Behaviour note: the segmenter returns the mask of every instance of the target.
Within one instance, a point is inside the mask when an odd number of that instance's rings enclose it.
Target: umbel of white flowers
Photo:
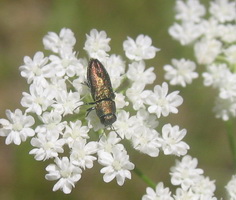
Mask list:
[[[183,100],[178,91],[169,93],[167,83],[155,86],[153,91],[145,89],[147,84],[152,84],[156,78],[153,66],[146,69],[144,60],[154,58],[158,49],[152,46],[152,41],[150,37],[140,34],[135,41],[129,37],[123,44],[126,56],[129,60],[127,67],[124,60],[119,55],[108,55],[110,39],[104,31],[91,30],[87,37],[84,48],[90,57],[99,59],[103,63],[109,74],[114,90],[118,88],[125,79],[129,81],[129,88],[122,88],[121,92],[116,94],[115,101],[117,109],[117,120],[113,125],[119,136],[114,131],[110,131],[101,124],[99,119],[93,111],[85,118],[86,106],[80,106],[92,101],[89,89],[86,85],[86,68],[89,60],[78,57],[78,53],[73,50],[76,40],[73,33],[70,29],[63,28],[58,35],[50,31],[43,39],[44,48],[53,52],[46,58],[42,52],[37,52],[32,58],[25,56],[24,63],[20,68],[21,74],[26,80],[29,85],[29,92],[23,92],[21,103],[25,110],[6,111],[7,119],[0,119],[0,135],[6,137],[6,144],[14,143],[18,145],[30,138],[33,149],[29,152],[39,161],[54,159],[54,163],[47,166],[46,180],[57,180],[53,190],[61,189],[64,193],[70,193],[76,182],[80,180],[82,172],[86,169],[93,167],[93,162],[97,160],[103,167],[100,172],[104,174],[103,181],[109,182],[116,178],[118,185],[123,185],[126,178],[131,178],[130,170],[134,170],[134,165],[130,160],[128,153],[121,141],[125,139],[130,140],[134,149],[153,157],[157,157],[161,148],[166,155],[172,154],[180,156],[186,154],[189,147],[182,139],[186,134],[186,129],[180,130],[178,126],[173,126],[169,124],[164,125],[160,134],[156,129],[158,122],[158,118],[167,116],[171,113],[178,113],[177,107],[182,104]],[[60,157],[66,147],[70,148],[69,155]],[[94,142],[90,137],[90,133],[98,136]],[[100,137],[98,133],[102,130],[108,132]],[[133,109],[132,115],[127,110]],[[68,121],[68,116],[74,119]]]
[[[20,66],[21,75],[26,79],[29,86],[29,92],[23,92],[21,103],[25,110],[17,109],[13,112],[6,110],[7,119],[0,119],[0,135],[6,137],[6,144],[12,143],[19,145],[27,139],[31,138],[32,149],[29,153],[33,155],[37,161],[54,160],[54,162],[46,167],[47,173],[45,177],[48,180],[57,181],[52,191],[61,190],[68,195],[80,179],[83,171],[93,167],[93,163],[97,160],[102,167],[100,171],[103,175],[103,181],[109,182],[116,178],[118,185],[123,185],[126,178],[131,179],[131,171],[135,168],[121,140],[129,140],[135,150],[153,157],[158,157],[160,150],[166,155],[184,156],[181,161],[176,161],[176,165],[171,168],[171,183],[178,187],[174,195],[161,183],[157,184],[156,190],[147,187],[147,194],[143,195],[143,200],[160,198],[169,199],[176,199],[187,197],[194,199],[216,199],[213,197],[215,188],[214,181],[210,181],[208,177],[204,177],[202,169],[197,168],[197,159],[187,155],[189,147],[182,139],[186,136],[187,131],[169,123],[165,124],[158,130],[158,118],[165,117],[172,113],[178,113],[178,107],[182,104],[183,100],[178,91],[169,92],[168,84],[164,82],[160,85],[156,85],[153,90],[147,90],[145,85],[154,83],[156,76],[153,71],[154,67],[146,68],[144,60],[154,58],[158,49],[152,46],[152,41],[150,37],[141,34],[134,40],[128,37],[123,46],[128,64],[123,60],[121,56],[108,54],[110,40],[104,31],[91,30],[87,37],[84,47],[90,58],[96,58],[100,60],[108,71],[114,90],[119,89],[116,93],[115,101],[117,109],[117,119],[113,126],[117,132],[103,126],[93,110],[86,118],[85,115],[86,109],[84,104],[92,101],[89,89],[86,85],[86,70],[89,60],[78,57],[78,53],[73,50],[76,40],[72,31],[65,28],[58,34],[50,32],[43,39],[44,47],[53,53],[46,58],[42,52],[37,52],[32,59],[26,55],[24,59],[24,65]],[[129,87],[120,87],[124,81],[129,81]],[[64,151],[65,147],[71,149],[66,156]],[[228,188],[233,186],[229,184]]]
[[[236,4],[235,0],[231,1],[227,0],[218,0],[210,1],[209,10],[198,0],[189,0],[185,1],[179,0],[176,3],[176,12],[175,19],[178,20],[169,29],[169,33],[172,37],[180,42],[182,46],[190,45],[192,46],[197,63],[206,67],[202,74],[205,86],[210,86],[218,90],[218,94],[215,100],[215,105],[213,109],[217,118],[220,118],[225,121],[236,117],[236,47]],[[182,58],[181,60],[173,59],[172,61],[172,65],[165,66],[166,73],[165,78],[170,81],[170,84],[186,86],[186,83],[191,83],[193,78],[198,77],[195,71],[196,65],[194,62]]]

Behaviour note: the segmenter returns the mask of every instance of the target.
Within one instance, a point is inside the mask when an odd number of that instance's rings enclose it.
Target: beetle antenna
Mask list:
[[[110,125],[112,131],[113,131],[122,139],[123,139],[120,135],[115,129],[113,125]]]

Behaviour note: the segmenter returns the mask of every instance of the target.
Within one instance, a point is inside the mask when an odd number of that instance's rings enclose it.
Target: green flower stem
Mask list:
[[[136,167],[135,167],[133,171],[135,172],[137,176],[138,176],[146,183],[151,187],[154,189],[155,189],[156,185],[151,179],[144,174],[143,173],[143,172]]]
[[[232,121],[227,121],[226,126],[227,124],[227,133],[230,147],[231,153],[232,151],[233,161],[236,168],[236,142],[234,134],[233,126]]]
[[[228,62],[226,58],[227,57],[220,55],[222,56],[217,56],[216,60],[219,62],[223,62],[228,64]]]
[[[233,65],[232,66],[233,72],[236,73],[236,64],[235,64]]]

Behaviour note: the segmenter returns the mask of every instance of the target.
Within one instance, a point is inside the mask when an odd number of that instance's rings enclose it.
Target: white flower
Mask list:
[[[130,117],[130,113],[123,110],[121,110],[117,115],[117,119],[115,123],[113,125],[116,131],[117,129],[119,136],[123,139],[124,137],[128,139],[130,139],[135,129],[134,124],[136,124],[136,121],[134,117]]]
[[[135,148],[148,154],[153,156],[153,155],[157,156],[160,150],[156,147],[160,147],[160,143],[158,141],[159,137],[158,133],[154,130],[158,125],[158,123],[156,115],[151,115],[145,110],[142,109],[138,111],[136,115],[130,117],[129,112],[123,111],[125,110],[120,111],[117,115],[117,120],[113,125],[115,129],[121,138],[125,138],[129,140],[131,139]]]
[[[166,117],[167,116],[171,113],[178,113],[178,111],[177,107],[182,104],[183,100],[183,98],[177,94],[180,92],[176,91],[172,92],[173,93],[168,94],[168,84],[164,82],[162,85],[163,86],[156,85],[154,88],[154,92],[148,90],[144,91],[142,95],[145,96],[145,102],[148,106],[149,104],[148,111],[151,113],[155,113],[159,119],[161,115],[162,115]]]
[[[58,53],[66,48],[70,48],[72,49],[76,42],[76,40],[74,36],[74,34],[70,29],[64,28],[62,29],[61,30],[59,36],[55,33],[54,32],[50,32],[43,38],[43,42],[45,49],[47,49],[53,51],[54,53]]]
[[[226,24],[228,25],[222,24],[224,25],[219,25],[218,27],[218,31],[219,33],[218,34],[220,38],[223,42],[229,43],[233,43],[236,42],[236,33],[235,35],[236,29],[236,25],[234,24]]]
[[[157,116],[153,114],[150,114],[147,110],[143,109],[139,109],[137,113],[135,117],[136,117],[135,121],[137,122],[135,123],[139,125],[137,126],[141,126],[152,129],[156,129],[157,125],[158,127],[159,122],[157,120]]]
[[[83,103],[80,98],[80,94],[78,92],[74,92],[70,91],[69,92],[63,91],[59,93],[58,94],[56,97],[56,103],[52,105],[56,110],[56,111],[60,113],[64,116],[68,114],[72,114],[74,111],[78,112],[79,108],[79,106],[83,104]]]
[[[48,175],[47,173],[45,177],[47,180],[53,181],[54,180],[58,180],[58,182],[54,185],[53,190],[54,191],[56,191],[60,189],[66,194],[69,194],[71,191],[73,186],[74,187],[75,187],[75,183],[80,180],[82,171],[79,167],[73,165],[70,160],[66,157],[64,157],[61,159],[57,158],[55,158],[55,164],[51,164],[47,166],[46,171],[48,171]]]
[[[75,121],[77,122],[70,122],[69,125],[67,125],[63,135],[63,137],[66,141],[69,147],[71,148],[76,140],[77,141],[78,141],[82,139],[82,138],[87,139],[90,137],[88,136],[89,128],[86,126],[82,126],[82,122],[79,120]]]
[[[150,37],[140,34],[136,39],[136,41],[129,37],[128,38],[123,44],[123,48],[128,59],[138,61],[146,59],[151,59],[155,57],[157,51],[159,51],[159,49],[153,46],[152,45],[152,41]]]
[[[31,139],[31,145],[38,148],[36,148],[32,149],[29,153],[30,154],[35,154],[34,158],[39,161],[44,160],[46,160],[53,157],[57,157],[58,155],[58,153],[63,153],[64,151],[63,146],[65,142],[65,140],[63,139],[59,139],[59,133],[56,134],[51,132],[47,132],[45,133],[39,133],[38,132],[37,137]]]
[[[110,49],[109,43],[111,39],[106,37],[108,36],[107,35],[105,31],[100,31],[99,33],[96,29],[92,29],[90,32],[90,35],[86,35],[86,39],[87,39],[85,43],[84,50],[87,51],[88,55],[92,58],[96,58],[100,60],[104,59],[104,57],[108,56],[107,52],[111,50]]]
[[[70,51],[72,50],[67,50],[67,51],[60,54],[60,56],[52,55],[49,56],[50,61],[50,67],[53,69],[56,76],[57,77],[62,77],[65,75],[71,77],[75,76],[78,72],[79,70],[80,74],[82,74],[81,72],[85,71],[85,68],[76,57],[75,52]]]
[[[23,92],[23,97],[21,100],[21,104],[22,106],[27,108],[26,111],[27,112],[32,112],[38,114],[36,115],[41,115],[43,111],[45,111],[53,102],[53,96],[48,89],[45,89],[40,85],[31,84],[29,90],[30,90],[30,94]]]
[[[225,121],[229,120],[232,117],[236,117],[236,99],[224,99],[217,97],[215,101],[215,107],[214,105],[213,110],[215,113],[216,118],[220,118]]]
[[[144,101],[142,93],[144,89],[145,85],[139,82],[134,82],[136,83],[133,83],[131,87],[126,90],[126,95],[130,101],[131,101],[133,105],[133,109],[135,110],[139,110],[140,108],[144,108]]]
[[[96,113],[94,109],[92,109],[92,111],[88,113],[87,117],[86,118],[87,122],[88,120],[88,126],[91,130],[92,127],[94,131],[99,131],[97,130],[103,129],[105,128],[103,124],[101,123],[99,118]]]
[[[20,66],[19,68],[21,72],[21,76],[27,79],[27,83],[29,84],[36,80],[34,79],[40,79],[41,83],[42,81],[46,82],[47,81],[42,79],[44,78],[48,78],[53,77],[54,73],[52,69],[51,69],[49,65],[47,65],[48,61],[48,57],[44,57],[44,56],[43,52],[37,52],[32,59],[30,57],[26,56],[24,58],[24,65]]]
[[[114,88],[118,88],[120,85],[123,78],[123,76],[125,72],[125,63],[120,56],[114,55],[114,54],[112,55],[104,61],[104,65],[110,77],[113,89]]]
[[[213,39],[208,39],[204,38],[199,41],[195,43],[194,48],[195,56],[199,64],[211,64],[221,52],[221,49],[222,45],[220,41]]]
[[[25,114],[23,114],[21,110],[17,109],[16,108],[15,112],[11,112],[10,110],[6,110],[6,115],[8,119],[9,120],[4,119],[0,119],[0,136],[2,136],[6,137],[6,141],[5,142],[7,145],[11,143],[13,143],[17,145],[18,145],[22,144],[20,143],[26,141],[27,137],[31,137],[34,136],[35,133],[33,129],[31,128],[30,128],[35,122],[34,118]]]
[[[232,2],[227,1],[229,0],[215,0],[210,2],[210,8],[209,10],[212,16],[214,16],[218,21],[222,23],[235,20],[236,18],[236,11],[235,13],[236,7],[236,2],[232,1]]]
[[[216,188],[215,184],[214,182],[216,181],[211,181],[208,177],[200,176],[200,180],[199,180],[195,183],[196,184],[192,186],[191,189],[194,193],[199,195],[202,199],[208,200],[209,198],[207,197],[212,197],[214,194],[214,192]]]
[[[71,153],[70,158],[71,162],[75,165],[80,167],[81,168],[85,169],[86,168],[92,168],[93,166],[93,161],[97,159],[97,158],[91,155],[97,152],[97,142],[92,141],[87,143],[86,139],[82,139],[78,141],[76,141],[74,142]]]
[[[204,37],[206,37],[208,39],[213,39],[219,37],[219,36],[221,33],[220,29],[220,25],[218,21],[214,18],[211,18],[207,19],[203,19],[201,22],[201,23],[203,27],[204,32],[203,33]]]
[[[146,190],[146,194],[142,198],[142,200],[159,200],[157,199],[164,200],[175,200],[171,197],[171,193],[168,187],[164,188],[164,184],[161,182],[159,183],[158,183],[155,189],[155,190],[149,187]]]
[[[73,80],[72,84],[73,86],[76,90],[78,92],[82,95],[80,96],[87,94],[91,93],[90,92],[90,88],[85,84],[83,83],[86,83],[86,79],[85,78],[81,79],[79,78],[77,78]]]
[[[228,76],[226,76],[222,79],[222,83],[219,87],[219,97],[223,99],[232,99],[236,98],[236,74],[231,72],[226,75]]]
[[[229,69],[226,64],[222,63],[224,64],[212,64],[207,66],[207,71],[202,74],[202,75],[204,79],[204,85],[207,86],[211,86],[211,85],[215,88],[219,88],[222,84],[224,79],[231,73],[229,70]]]
[[[88,66],[88,60],[84,58],[75,58],[79,60],[77,62],[76,73],[76,77],[73,78],[75,78],[72,83],[74,87],[75,87],[78,92],[80,90],[76,88],[85,88],[85,85],[88,90],[88,86],[83,84],[87,81],[87,68],[84,66]],[[75,86],[74,83],[75,79],[79,85]]]
[[[68,80],[62,78],[58,78],[54,77],[55,78],[51,78],[50,81],[50,82],[47,87],[45,87],[48,92],[52,98],[56,98],[54,97],[58,96],[59,93],[67,91],[67,85],[66,81]]]
[[[156,130],[147,128],[142,126],[138,126],[140,127],[136,128],[131,140],[132,140],[133,147],[143,153],[147,154],[152,157],[157,157],[159,154],[159,149],[161,146],[159,133]]]
[[[194,22],[198,22],[202,19],[200,18],[205,15],[206,11],[204,6],[200,4],[198,0],[188,0],[186,3],[180,0],[179,0],[177,1],[176,2],[176,9],[177,13],[175,17],[177,20],[190,21]]]
[[[124,107],[129,105],[129,102],[124,100],[126,99],[124,98],[126,98],[122,93],[118,93],[116,94],[115,95],[115,99],[116,107],[117,109],[121,109],[124,108]]]
[[[152,84],[156,78],[156,76],[154,72],[153,73],[154,67],[151,67],[146,70],[145,69],[145,63],[142,61],[138,62],[132,62],[129,66],[127,73],[127,77],[134,82],[138,84],[143,84],[145,86],[147,84]]]
[[[175,39],[179,41],[180,41],[181,45],[187,45],[194,41],[195,40],[199,37],[201,36],[204,31],[204,28],[202,24],[195,24],[191,22],[185,22],[181,24],[175,23],[170,27],[168,31],[171,36]]]
[[[48,131],[54,134],[62,134],[62,132],[65,127],[65,126],[67,123],[66,121],[62,121],[62,117],[59,113],[54,110],[50,111],[52,112],[45,112],[38,118],[44,123],[41,125],[37,126],[35,130],[36,130],[37,133],[44,133]]]
[[[165,65],[164,68],[165,72],[166,70],[165,79],[169,80],[171,85],[180,85],[184,87],[188,84],[192,83],[192,80],[198,77],[198,73],[194,71],[196,68],[196,64],[192,61],[183,59],[179,60],[175,59],[172,59],[172,65]]]
[[[231,179],[227,184],[225,187],[227,192],[229,196],[229,199],[231,200],[235,200],[236,198],[236,189],[235,191],[236,185],[236,175],[233,175],[231,178]]]
[[[225,55],[227,60],[232,64],[235,64],[236,62],[236,45],[231,45],[230,47],[224,50],[224,55]]]
[[[98,162],[102,165],[106,167],[102,168],[100,172],[104,174],[103,179],[106,182],[111,182],[115,177],[119,186],[120,184],[120,186],[124,184],[125,178],[131,179],[131,175],[130,170],[133,170],[134,168],[134,164],[129,161],[129,157],[127,154],[126,150],[122,150],[121,152],[120,148],[113,148],[112,153],[104,152],[106,151],[99,152],[98,157]]]
[[[107,153],[112,153],[113,148],[116,146],[116,148],[120,148],[121,151],[122,149],[123,151],[124,147],[121,143],[120,145],[119,143],[121,140],[120,136],[119,138],[116,132],[113,131],[111,132],[107,135],[104,134],[100,139],[98,143],[98,146],[99,152],[102,151],[109,152]]]
[[[171,183],[174,185],[181,185],[181,188],[186,191],[190,187],[197,183],[200,179],[200,175],[203,174],[203,170],[198,168],[196,168],[198,163],[197,159],[195,158],[191,158],[191,156],[187,155],[183,157],[181,161],[176,160],[176,165],[173,167],[171,167],[171,173],[170,171],[171,179]]]
[[[199,195],[194,194],[192,191],[193,190],[185,190],[181,188],[177,188],[176,190],[176,194],[174,195],[174,199],[177,200],[199,200]],[[207,199],[205,200],[209,200],[211,199]]]
[[[163,126],[162,131],[162,148],[164,152],[165,155],[174,154],[172,155],[182,156],[186,154],[188,149],[189,149],[189,145],[182,141],[187,132],[186,129],[179,130],[179,127],[177,126],[173,126],[173,127],[169,124],[167,124]]]

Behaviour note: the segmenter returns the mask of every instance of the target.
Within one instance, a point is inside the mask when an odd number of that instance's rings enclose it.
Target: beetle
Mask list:
[[[112,126],[112,125],[116,120],[116,106],[114,101],[113,101],[115,97],[111,83],[109,75],[106,70],[104,66],[102,64],[98,59],[91,59],[88,66],[87,73],[87,84],[91,91],[92,99],[93,97],[94,102],[88,104],[95,104],[95,106],[88,109],[87,111],[87,115],[88,115],[90,111],[95,109],[96,113],[99,118],[101,123],[105,126]]]

